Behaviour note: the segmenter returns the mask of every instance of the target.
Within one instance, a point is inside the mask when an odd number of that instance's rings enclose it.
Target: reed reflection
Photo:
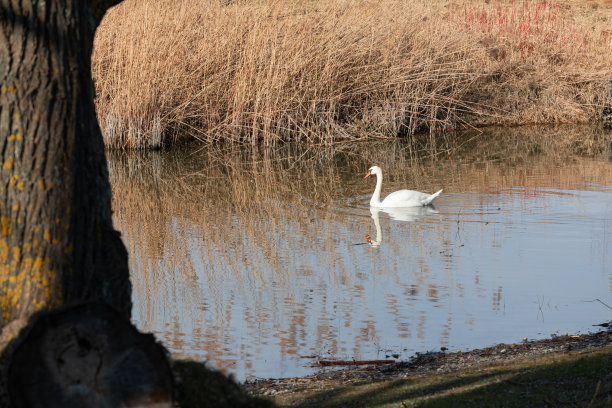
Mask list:
[[[539,286],[520,288],[512,254],[523,251],[531,269],[541,262],[523,247],[543,238],[542,233],[559,235],[557,210],[569,201],[589,199],[576,191],[590,190],[598,194],[611,184],[611,164],[561,153],[541,135],[536,138],[519,134],[506,135],[504,139],[464,137],[436,149],[395,142],[314,149],[288,145],[281,149],[211,149],[162,153],[109,152],[109,169],[113,186],[115,219],[129,250],[134,297],[134,318],[141,329],[155,332],[177,356],[210,360],[213,366],[236,373],[238,377],[296,375],[310,372],[300,355],[327,354],[342,358],[372,356],[382,347],[416,352],[476,337],[481,341],[490,341],[485,335],[475,336],[471,332],[493,323],[505,309],[506,297],[541,295]],[[367,213],[371,186],[361,178],[370,163],[380,163],[386,170],[385,185],[390,190],[407,187],[425,191],[445,187],[435,209],[426,207]],[[605,220],[609,213],[605,210],[591,221],[581,221],[576,230],[591,228],[588,236],[603,255],[609,250],[609,231],[590,225]],[[363,232],[371,230],[372,220],[375,227],[374,252],[366,245],[350,245],[363,241]],[[588,260],[601,271],[607,270],[604,255]],[[558,248],[541,248],[554,254]],[[612,276],[606,275],[612,292]],[[539,221],[538,230],[530,226]]]

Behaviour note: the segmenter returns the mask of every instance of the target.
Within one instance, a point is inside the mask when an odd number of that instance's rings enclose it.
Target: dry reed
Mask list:
[[[404,136],[468,125],[511,124],[590,121],[602,116],[611,103],[612,45],[609,14],[575,6],[565,7],[544,1],[496,2],[359,1],[267,1],[127,0],[108,12],[97,32],[92,67],[96,85],[98,114],[107,147],[153,147],[182,138],[273,144],[285,140],[329,145],[339,140]]]

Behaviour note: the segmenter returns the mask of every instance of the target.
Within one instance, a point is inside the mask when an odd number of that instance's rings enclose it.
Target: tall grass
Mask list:
[[[587,121],[595,119],[612,102],[608,83],[612,75],[612,38],[605,33],[611,23],[607,16],[576,8],[561,8],[547,2],[498,3],[464,2],[321,0],[272,1],[126,0],[107,14],[97,32],[92,66],[96,86],[98,115],[108,147],[153,147],[185,137],[210,142],[217,140],[273,144],[284,141],[331,144],[339,140],[404,136],[468,125]]]

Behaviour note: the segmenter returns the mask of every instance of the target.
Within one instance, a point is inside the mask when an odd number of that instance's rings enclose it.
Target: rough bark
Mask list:
[[[39,407],[43,408],[64,407],[172,407],[173,393],[173,376],[163,348],[155,342],[151,335],[141,334],[122,316],[114,309],[102,303],[92,302],[63,308],[38,315],[15,344],[8,366],[8,386],[10,402],[13,407]]]
[[[101,299],[113,305],[129,317],[131,307],[127,255],[118,233],[113,229],[111,217],[111,195],[103,143],[95,112],[90,64],[95,28],[105,9],[118,1],[91,0],[97,14],[92,15],[88,2],[73,0],[0,0],[0,309],[0,325],[4,342],[36,311],[54,308],[67,302],[82,299]]]

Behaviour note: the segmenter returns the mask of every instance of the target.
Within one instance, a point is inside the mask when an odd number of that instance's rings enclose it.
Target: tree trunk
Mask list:
[[[95,28],[104,11],[117,1],[92,0],[88,2],[76,0],[0,0],[0,309],[1,347],[6,343],[34,312],[55,308],[69,301],[84,299],[100,299],[118,308],[128,318],[131,307],[127,254],[118,233],[113,229],[111,215],[111,195],[103,143],[93,104],[94,90],[91,75],[91,55]],[[95,8],[93,17],[88,3]]]
[[[119,312],[103,303],[88,302],[37,315],[16,342],[11,344],[11,356],[8,366],[7,384],[11,405],[16,408],[23,407],[59,408],[70,407],[173,407],[173,376],[163,348],[154,342],[152,336],[139,333]]]

